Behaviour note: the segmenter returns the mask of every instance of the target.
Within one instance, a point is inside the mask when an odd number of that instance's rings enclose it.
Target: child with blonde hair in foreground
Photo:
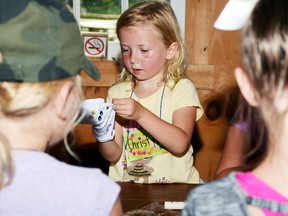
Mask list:
[[[77,24],[73,16],[66,7],[57,1],[51,0],[20,0],[12,1],[0,0],[0,123],[0,215],[59,216],[83,215],[87,216],[98,215],[121,215],[122,209],[119,196],[120,187],[98,169],[85,168],[72,166],[60,161],[45,153],[46,149],[56,144],[66,137],[73,127],[79,111],[82,98],[81,80],[79,74],[81,70],[89,73],[91,77],[98,80],[100,75],[97,69],[84,55],[81,35]]]

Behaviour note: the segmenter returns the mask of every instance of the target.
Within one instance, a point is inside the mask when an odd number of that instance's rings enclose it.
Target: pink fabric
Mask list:
[[[247,172],[243,173],[237,173],[236,178],[238,182],[244,191],[246,191],[249,196],[254,197],[255,197],[267,200],[272,200],[274,201],[288,204],[288,199],[276,191],[260,179],[257,177],[251,172]],[[285,216],[285,214],[277,213],[264,209],[262,209],[264,214],[267,216]]]

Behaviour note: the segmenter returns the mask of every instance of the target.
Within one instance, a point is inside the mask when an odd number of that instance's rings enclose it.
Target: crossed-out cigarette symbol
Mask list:
[[[85,49],[88,54],[93,55],[99,55],[104,49],[104,42],[99,38],[90,38],[90,39],[86,41],[85,45]]]

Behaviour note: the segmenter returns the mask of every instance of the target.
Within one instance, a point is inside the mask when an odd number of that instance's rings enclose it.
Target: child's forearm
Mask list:
[[[194,111],[185,111],[185,114],[189,114],[183,116],[183,120],[181,123],[182,117],[178,118],[171,124],[161,119],[148,110],[146,109],[141,113],[141,117],[137,121],[144,129],[162,145],[172,154],[176,156],[183,156],[188,150],[191,144],[191,139],[195,123],[195,115],[196,115]],[[187,118],[191,119],[187,121]],[[194,114],[194,119],[193,117]]]
[[[105,142],[102,143],[100,141],[98,144],[98,150],[104,159],[110,162],[116,162],[120,159],[122,150],[118,144],[113,140]]]

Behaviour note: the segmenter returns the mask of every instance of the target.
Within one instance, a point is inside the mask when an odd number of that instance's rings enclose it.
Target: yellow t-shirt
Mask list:
[[[188,152],[183,157],[175,157],[167,151],[139,126],[135,121],[124,120],[121,124],[123,127],[123,151],[120,159],[116,164],[110,163],[109,176],[116,181],[133,181],[137,183],[199,183],[200,178],[198,172],[193,165],[193,149],[191,144]],[[139,99],[135,94],[132,94],[131,83],[121,83],[111,87],[108,92],[107,102],[111,102],[112,98],[133,98],[156,115],[167,122],[172,123],[172,117],[174,112],[179,109],[184,107],[191,106],[197,107],[197,112],[196,121],[203,115],[203,109],[201,105],[194,84],[188,79],[181,79],[172,90],[166,86],[158,90],[148,97]],[[165,136],[165,130],[162,135]],[[177,139],[174,143],[177,144]]]

